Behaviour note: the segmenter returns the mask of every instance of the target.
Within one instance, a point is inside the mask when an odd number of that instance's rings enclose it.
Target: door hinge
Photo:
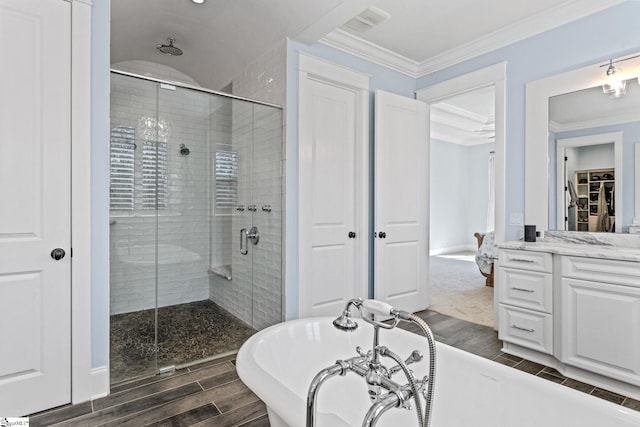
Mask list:
[[[73,248],[70,248],[70,256],[72,259],[73,255]]]

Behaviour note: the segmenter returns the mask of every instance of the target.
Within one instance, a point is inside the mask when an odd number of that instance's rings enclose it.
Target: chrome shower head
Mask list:
[[[352,331],[358,328],[358,324],[352,319],[350,313],[347,308],[342,314],[342,315],[337,318],[333,321],[333,324],[337,329],[345,331]]]
[[[174,38],[170,37],[166,40],[170,43],[167,45],[162,44],[158,44],[156,47],[159,52],[173,56],[179,56],[183,54],[183,51],[179,48],[174,46],[173,44],[175,40]]]
[[[352,318],[349,310],[352,305],[359,309],[362,305],[362,300],[358,298],[359,299],[352,299],[348,301],[342,314],[337,318],[333,321],[333,325],[338,329],[345,331],[352,331],[357,329],[358,325]]]

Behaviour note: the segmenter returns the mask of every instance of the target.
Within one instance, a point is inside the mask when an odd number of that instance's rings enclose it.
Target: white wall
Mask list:
[[[576,169],[580,170],[583,169],[588,169],[611,168],[615,166],[614,151],[614,144],[603,144],[590,146],[580,147],[575,150],[578,157],[577,162]]]
[[[476,247],[476,242],[473,233],[486,231],[486,225],[488,198],[488,164],[489,152],[494,149],[494,143],[468,146],[432,139],[431,149],[430,228],[430,249],[434,254],[455,250],[461,250],[465,247]]]

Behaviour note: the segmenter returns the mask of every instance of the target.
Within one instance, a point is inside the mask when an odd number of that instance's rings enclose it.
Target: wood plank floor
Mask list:
[[[235,355],[169,373],[113,387],[108,397],[76,405],[70,405],[33,415],[29,418],[31,426],[154,426],[221,426],[262,427],[269,426],[265,405],[239,380],[235,368]],[[436,340],[563,385],[640,411],[640,402],[563,376],[555,370],[533,362],[502,353],[497,334],[492,328],[458,319],[435,312],[428,310],[418,313],[430,326]],[[402,327],[413,332],[418,332],[414,325],[402,322]]]

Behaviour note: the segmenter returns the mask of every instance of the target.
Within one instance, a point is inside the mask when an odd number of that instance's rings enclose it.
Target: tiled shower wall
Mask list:
[[[156,307],[156,237],[158,246],[157,259],[158,294],[157,305],[165,306],[209,298],[208,268],[209,264],[209,213],[208,196],[210,189],[208,169],[209,149],[209,95],[191,91],[158,89],[154,83],[112,74],[111,105],[111,126],[126,125],[136,128],[136,138],[143,134],[138,120],[142,117],[155,117],[159,106],[158,119],[165,120],[168,125],[168,136],[155,138],[167,144],[168,176],[168,207],[157,210],[142,208],[140,199],[142,170],[141,152],[144,141],[137,139],[135,172],[136,190],[135,206],[133,210],[111,211],[110,221],[111,261],[111,315]],[[180,155],[180,143],[191,150],[188,156]]]
[[[245,207],[245,211],[237,211],[230,217],[214,216],[212,224],[231,221],[231,226],[225,230],[231,232],[231,255],[232,280],[227,280],[215,274],[211,275],[211,299],[258,330],[281,321],[282,277],[282,210],[281,149],[282,143],[281,110],[272,107],[235,102],[231,111],[233,128],[232,132],[233,148],[239,155],[238,204]],[[260,240],[257,245],[248,244],[248,253],[244,256],[240,251],[240,232],[244,227],[248,230],[255,225],[260,232]],[[250,205],[256,205],[257,209],[254,213],[246,208]]]
[[[229,282],[220,276],[211,275],[211,299],[255,328],[260,329],[282,321],[282,292],[283,286],[282,271],[284,203],[283,205],[284,160],[282,126],[283,117],[281,109],[258,105],[250,109],[239,103],[234,103],[233,109],[228,111],[232,119],[227,122],[233,124],[233,146],[239,151],[241,164],[239,179],[240,196],[238,203],[246,206],[254,203],[258,209],[254,214],[246,210],[233,216],[231,231],[233,281]],[[232,80],[232,94],[284,106],[285,98],[286,41],[283,41],[260,57]],[[248,255],[240,255],[239,238],[242,227],[249,229],[254,225],[258,227],[261,241],[255,246],[249,244]],[[271,205],[271,212],[262,211],[262,206]],[[221,219],[215,217],[212,224],[221,223]]]
[[[247,67],[232,80],[232,90],[234,95],[240,96],[282,106],[285,106],[286,96],[286,40],[283,40],[271,49],[267,51],[257,58],[251,65]]]

